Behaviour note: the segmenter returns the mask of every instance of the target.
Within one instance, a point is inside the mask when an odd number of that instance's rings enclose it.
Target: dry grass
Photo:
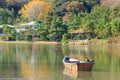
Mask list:
[[[60,42],[50,41],[37,41],[32,43],[41,44],[60,44]]]
[[[91,40],[90,40],[89,44],[93,44],[102,45],[108,44],[107,39],[93,39]]]
[[[120,36],[115,36],[117,37],[112,37],[108,38],[108,43],[118,43],[116,44],[120,43]]]
[[[0,41],[0,44],[11,43],[9,44],[18,43],[22,43],[26,44],[27,43],[31,43],[27,41]]]
[[[120,44],[120,36],[115,36],[117,37],[111,37],[107,39],[99,39],[85,40],[78,40],[70,41],[69,40],[68,45],[82,45],[95,44],[99,44],[97,45],[102,44],[102,45],[107,44],[112,44],[110,43]],[[36,44],[62,44],[60,42],[52,41],[36,41],[32,42],[28,41],[0,41],[0,44],[4,44],[8,43],[11,44],[9,43],[14,44],[14,43],[17,44],[31,44],[29,43]]]
[[[30,43],[37,44],[58,44],[60,42],[51,42],[47,41],[49,42],[45,41],[37,41],[33,42],[27,41],[0,41],[0,44],[7,44],[5,43],[11,44],[15,44],[13,43],[18,44],[22,44],[20,43],[24,44],[28,44]]]
[[[68,44],[71,45],[88,45],[89,41],[81,40],[76,40],[74,41],[69,41]]]
[[[69,45],[90,45],[88,44],[93,45],[93,44],[100,45],[104,45],[109,43],[107,41],[109,40],[103,39],[93,39],[91,40],[86,40],[88,41],[83,40],[71,41],[68,42]]]

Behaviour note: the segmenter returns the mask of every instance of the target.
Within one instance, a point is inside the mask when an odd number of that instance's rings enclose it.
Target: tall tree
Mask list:
[[[42,21],[38,27],[38,33],[40,37],[40,40],[49,40],[48,34],[49,36],[49,30],[52,23],[51,24],[52,19],[52,16],[48,14],[48,15],[45,16],[43,24]]]
[[[97,34],[98,37],[101,38],[107,38],[109,34],[109,21],[110,21],[109,17],[110,13],[110,9],[109,8],[98,5],[94,7],[91,11],[90,15],[89,16],[91,17],[89,17],[91,21],[90,22],[92,21],[92,24],[90,23],[91,26],[93,26],[92,28],[92,32],[93,30],[95,34]]]
[[[111,33],[113,36],[117,36],[119,34],[120,28],[120,17],[117,19],[115,19],[111,20],[110,25],[111,29]]]
[[[27,18],[30,20],[34,20],[38,19],[43,20],[44,16],[49,12],[51,8],[49,4],[43,0],[31,0],[33,1],[29,1],[29,3],[23,6],[21,10],[22,17]]]
[[[54,15],[52,19],[52,23],[49,30],[49,35],[47,36],[51,39],[49,40],[61,41],[62,40],[62,36],[63,34],[68,32],[68,26],[62,22],[62,18],[55,15]]]
[[[14,12],[9,10],[5,8],[4,10],[4,8],[0,8],[0,25],[3,24],[13,24],[14,22]]]
[[[15,15],[16,17],[18,13],[18,12],[24,4],[28,3],[29,0],[5,0],[6,2],[7,8],[11,9],[9,10],[14,9]]]

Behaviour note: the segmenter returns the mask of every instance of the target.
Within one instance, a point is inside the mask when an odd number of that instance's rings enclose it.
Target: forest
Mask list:
[[[53,41],[66,42],[70,40],[71,40],[71,37],[72,34],[75,34],[72,31],[77,32],[77,33],[77,37],[76,35],[75,38],[72,38],[73,39],[79,40],[88,39],[98,38],[99,39],[107,39],[110,37],[120,36],[120,7],[117,2],[116,6],[114,3],[114,7],[109,6],[105,6],[108,5],[104,3],[103,0],[0,0],[0,25],[3,25],[2,30],[0,30],[2,34],[7,34],[9,38],[9,40],[19,40],[17,41],[23,40],[32,41],[34,36],[39,38],[39,41]],[[20,25],[25,23],[32,22],[30,21],[34,21],[36,22],[35,25],[25,27],[25,30],[22,30],[18,32],[17,33],[16,29],[20,29]],[[5,36],[2,36],[2,40],[6,40]],[[16,26],[13,28],[14,27],[9,27],[8,24],[11,25]],[[78,32],[76,31],[79,30],[81,30],[82,28],[82,32]],[[80,33],[88,33],[86,34],[82,34]]]

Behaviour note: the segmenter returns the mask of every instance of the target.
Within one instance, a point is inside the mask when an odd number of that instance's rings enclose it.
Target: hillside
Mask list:
[[[120,0],[101,0],[101,4],[112,8],[118,5],[120,5]]]
[[[7,37],[3,36],[2,35],[2,40],[23,40],[32,41],[35,39],[34,38],[39,40],[42,41],[57,41],[66,42],[69,40],[77,40],[92,39],[96,38],[101,39],[106,39],[113,36],[114,37],[119,36],[120,34],[120,6],[116,7],[114,7],[120,4],[120,0],[0,0],[0,25],[4,25],[3,26],[1,29],[1,34],[6,34],[9,39],[4,39]],[[21,27],[20,24],[27,24],[30,22],[34,22],[32,21],[36,22],[35,25],[30,25],[26,27]],[[15,28],[12,28],[7,25],[7,24],[16,26],[15,27]],[[18,30],[20,31],[16,31],[16,28],[21,28]],[[111,8],[107,8],[109,7],[113,7]],[[105,5],[103,6],[101,6],[101,5]],[[109,6],[107,7],[105,7],[105,6]]]

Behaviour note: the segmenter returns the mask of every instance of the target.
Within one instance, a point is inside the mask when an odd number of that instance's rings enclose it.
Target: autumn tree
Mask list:
[[[29,4],[24,5],[20,11],[22,15],[22,17],[27,18],[30,20],[33,20],[38,19],[43,20],[44,16],[45,16],[45,14],[49,12],[51,8],[49,4],[43,0],[33,0],[28,3]]]
[[[71,2],[70,3],[67,8],[68,11],[73,13],[76,14],[80,11],[84,11],[88,9],[84,6],[83,2],[73,1]]]
[[[18,13],[18,12],[24,4],[25,4],[30,0],[3,0],[5,1],[7,6],[6,7],[10,10],[12,10],[13,8],[14,12],[15,17],[17,17]]]

